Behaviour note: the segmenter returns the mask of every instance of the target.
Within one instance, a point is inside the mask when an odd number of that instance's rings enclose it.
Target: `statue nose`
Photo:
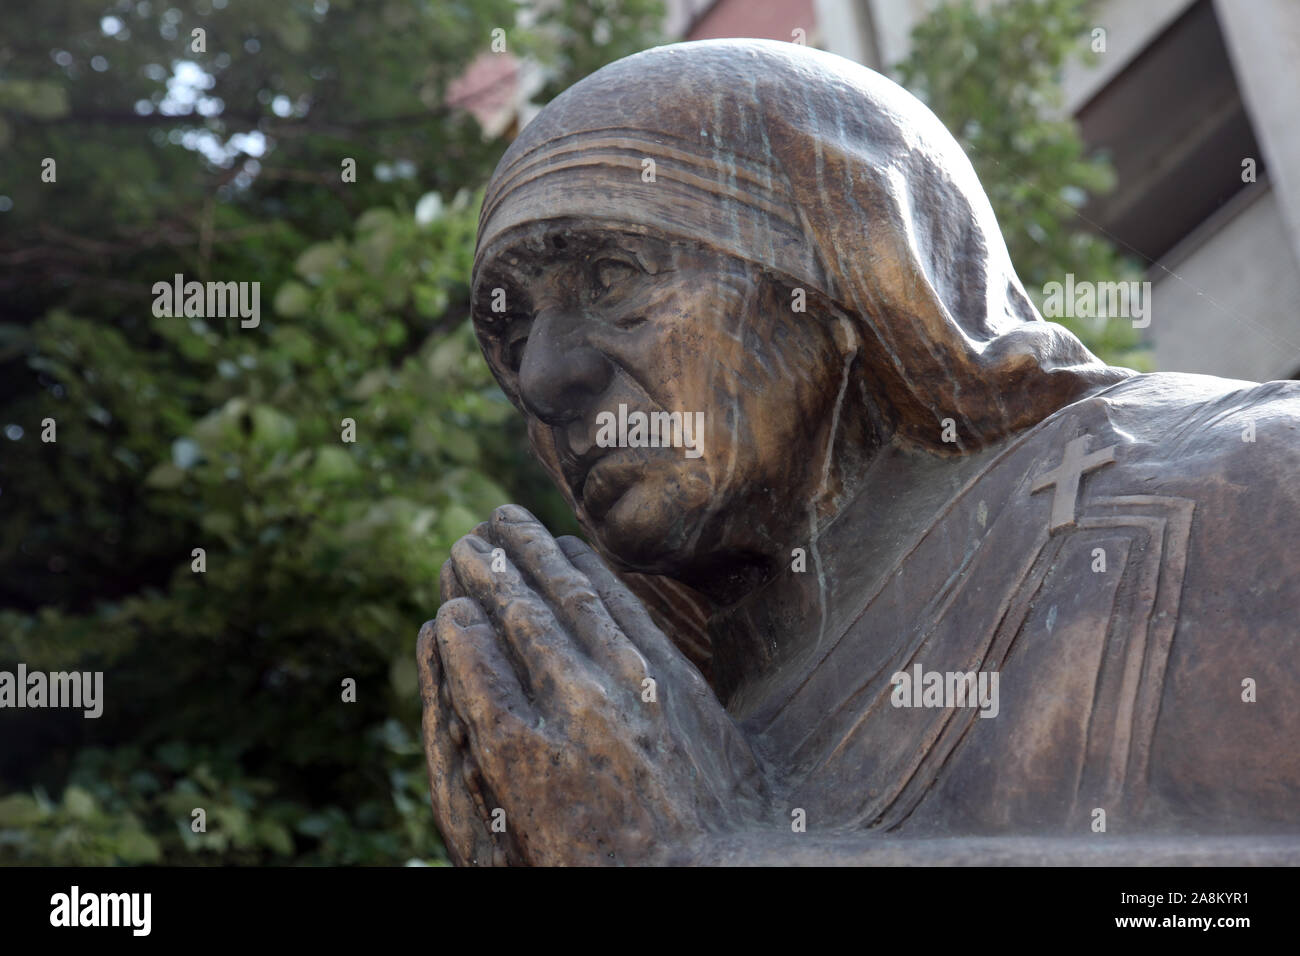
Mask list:
[[[613,365],[601,352],[573,336],[559,336],[554,322],[539,314],[535,322],[524,351],[519,373],[520,396],[527,410],[549,425],[560,425],[584,416],[592,401],[607,390],[613,375]]]

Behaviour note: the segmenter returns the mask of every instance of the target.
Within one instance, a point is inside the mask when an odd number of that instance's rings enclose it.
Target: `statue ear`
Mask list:
[[[791,309],[810,322],[818,323],[828,330],[837,351],[843,360],[861,354],[863,347],[863,340],[861,330],[844,309],[819,290],[800,285],[789,279],[773,276],[769,272],[766,277],[765,287],[776,307]]]

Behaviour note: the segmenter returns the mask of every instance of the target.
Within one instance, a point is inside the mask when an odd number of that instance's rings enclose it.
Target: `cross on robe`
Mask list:
[[[1055,485],[1055,489],[1049,530],[1053,533],[1062,528],[1075,526],[1075,504],[1082,475],[1115,461],[1115,444],[1089,454],[1083,454],[1091,436],[1084,434],[1067,443],[1062,460],[1058,466],[1038,477],[1031,486],[1031,494]]]

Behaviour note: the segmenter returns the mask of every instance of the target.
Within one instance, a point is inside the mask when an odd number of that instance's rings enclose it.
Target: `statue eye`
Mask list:
[[[638,272],[637,268],[629,263],[619,259],[605,258],[596,262],[594,268],[595,283],[599,293],[608,292],[613,286],[630,278]]]

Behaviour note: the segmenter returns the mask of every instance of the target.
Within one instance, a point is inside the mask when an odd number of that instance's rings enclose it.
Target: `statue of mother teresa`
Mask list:
[[[606,66],[549,104],[507,150],[485,193],[473,272],[473,323],[497,382],[527,420],[531,447],[575,512],[587,538],[554,537],[525,509],[507,504],[454,546],[441,578],[443,604],[417,643],[432,804],[449,853],[457,864],[1300,862],[1300,657],[1295,654],[1300,586],[1300,382],[1251,383],[1184,374],[1140,374],[1103,364],[1064,328],[1041,319],[1016,276],[988,201],[959,146],[924,105],[880,74],[835,56],[792,44],[730,39],[658,47]]]

